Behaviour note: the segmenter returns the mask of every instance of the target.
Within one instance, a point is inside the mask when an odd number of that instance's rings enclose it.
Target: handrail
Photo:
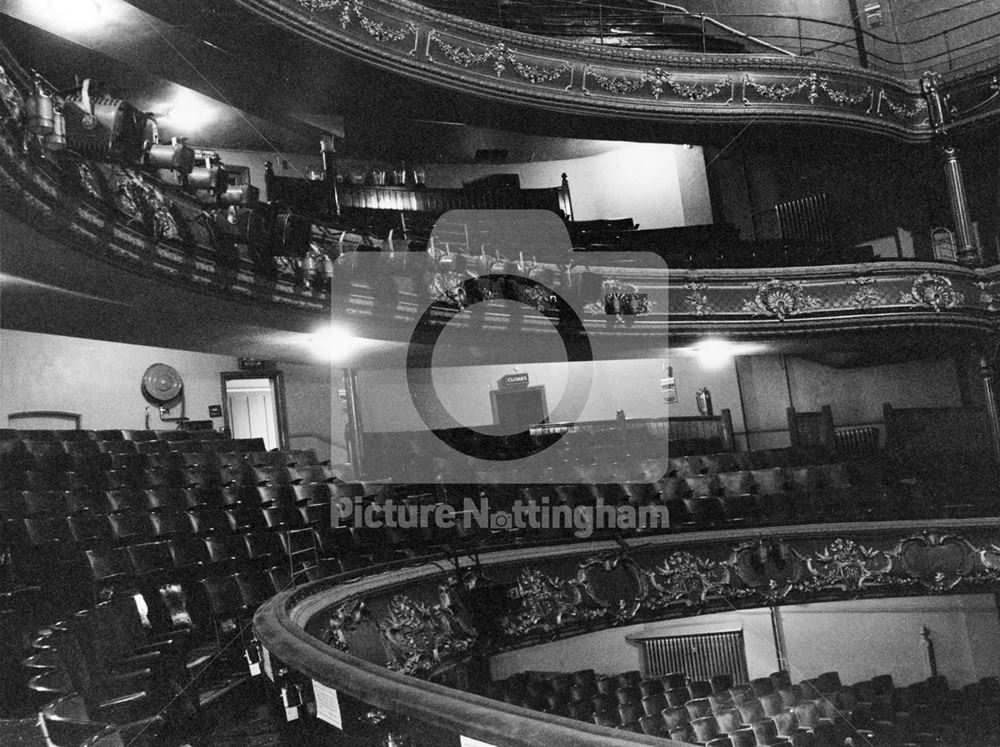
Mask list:
[[[73,420],[75,424],[74,429],[80,430],[82,415],[76,412],[49,410],[39,410],[35,411],[22,411],[9,413],[7,417],[9,422],[16,419],[48,418]]]
[[[866,41],[865,56],[871,64],[862,64],[856,45],[857,31],[851,24],[803,16],[793,16],[768,13],[732,13],[727,17],[766,22],[795,24],[800,32],[794,35],[775,33],[763,36],[750,34],[716,17],[693,12],[682,6],[657,0],[648,0],[650,4],[666,11],[660,18],[672,16],[700,20],[702,24],[702,36],[704,41],[704,25],[709,24],[728,33],[748,40],[786,56],[798,57],[828,52],[832,49],[843,47],[843,53],[832,53],[834,57],[845,59],[849,64],[886,71],[904,77],[918,77],[907,72],[925,66],[936,60],[946,59],[949,72],[953,73],[975,63],[966,64],[961,60],[963,50],[985,46],[985,40],[975,40],[952,47],[946,43],[948,36],[981,24],[990,24],[1000,15],[1000,11],[988,12],[968,20],[963,19],[954,26],[907,40],[910,50],[939,37],[945,40],[945,49],[912,60],[892,59],[877,51],[878,46],[889,45],[896,46],[899,42],[865,29],[860,29],[861,37]],[[832,31],[829,38],[802,34],[802,28],[807,25],[826,27]],[[979,4],[982,0],[976,0],[930,14],[935,17]],[[638,19],[646,18],[646,12],[636,10],[633,16]],[[836,38],[840,30],[850,38],[841,41]],[[799,52],[791,51],[787,43],[798,44]],[[495,22],[502,27],[507,25],[502,15]],[[821,45],[814,49],[807,49],[808,44]]]
[[[333,576],[281,593],[261,606],[254,618],[254,631],[269,660],[278,660],[292,678],[308,686],[309,680],[334,688],[344,697],[449,731],[500,745],[618,745],[626,743],[618,732],[513,705],[401,673],[350,650],[356,630],[351,624],[342,628],[349,636],[336,648],[315,635],[318,621],[334,623],[351,605],[362,602],[361,616],[376,634],[386,637],[384,599],[391,595],[411,595],[418,586],[436,590],[444,576],[463,569],[503,576],[507,569],[523,569],[531,562],[566,564],[583,561],[584,580],[566,582],[586,586],[587,573],[603,573],[593,560],[617,554],[641,572],[669,557],[664,573],[679,574],[675,592],[681,602],[695,589],[704,591],[702,601],[717,596],[726,600],[725,609],[733,608],[731,596],[734,587],[745,591],[737,606],[748,607],[766,597],[771,604],[796,604],[857,596],[863,584],[866,596],[887,596],[980,593],[1000,585],[1000,563],[989,543],[998,526],[996,518],[971,519],[916,520],[763,527],[758,532],[739,529],[630,539],[626,549],[619,541],[601,540],[584,543],[489,549],[480,554],[450,558],[446,568],[429,556],[386,573],[383,566],[368,573]],[[804,577],[818,582],[813,592],[774,595],[774,589],[797,583],[783,578],[770,584],[777,571],[769,566],[721,582],[700,568],[688,570],[686,558],[693,557],[716,571],[741,565],[740,557],[780,546],[790,550],[787,557],[796,558]],[[562,624],[554,611],[543,614],[544,641],[592,630],[591,625]],[[960,551],[962,559],[942,569],[920,553],[920,549]],[[850,556],[843,569],[834,568],[825,552],[830,542],[840,542]],[[664,609],[662,598],[639,591],[637,612],[644,603],[650,620]],[[536,628],[512,632],[525,647],[541,641]],[[716,609],[696,603],[670,609],[687,617]],[[650,737],[628,733],[627,744],[653,744]],[[852,575],[855,563],[864,564],[866,577]],[[420,630],[431,627],[432,621],[408,622]],[[597,604],[611,611],[616,602],[595,600]],[[605,620],[612,626],[626,624],[609,614]],[[449,614],[436,606],[426,614]],[[690,586],[685,585],[685,574],[690,574]]]
[[[777,52],[793,57],[798,56],[794,53],[769,43],[725,24],[720,21],[705,14],[695,14],[682,7],[660,2],[657,0],[648,0],[651,4],[681,11],[683,15],[700,19],[703,24],[707,22],[715,26],[728,32],[762,45]]]

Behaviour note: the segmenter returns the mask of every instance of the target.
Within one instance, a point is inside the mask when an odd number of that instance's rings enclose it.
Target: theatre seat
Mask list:
[[[114,539],[122,544],[129,544],[135,541],[153,537],[153,528],[149,520],[150,515],[129,509],[108,515],[108,520]]]
[[[283,465],[278,466],[256,466],[252,468],[252,480],[255,485],[289,485],[292,481],[292,477],[287,467]]]
[[[663,720],[659,713],[654,714],[648,714],[643,716],[638,720],[643,733],[652,736],[659,736],[663,728]]]
[[[258,485],[256,488],[259,504],[263,506],[292,506],[296,501],[296,495],[292,486],[289,483],[277,485]]]
[[[244,545],[245,555],[250,560],[266,562],[267,565],[271,565],[286,557],[284,548],[278,535],[270,532],[255,532],[242,535]]]
[[[274,585],[265,571],[250,570],[237,573],[235,577],[241,594],[244,606],[248,609],[255,609],[276,593]]]
[[[186,512],[190,525],[190,531],[197,536],[204,536],[228,533],[230,529],[230,523],[225,512],[218,509],[197,509]]]
[[[231,573],[243,566],[252,556],[248,556],[247,539],[249,535],[223,535],[207,537],[202,540],[210,563],[221,573]]]
[[[269,531],[284,531],[290,529],[302,528],[304,524],[301,514],[294,505],[276,505],[261,509],[265,523]]]
[[[345,570],[340,561],[334,558],[320,558],[315,564],[307,566],[304,570],[309,581],[314,581],[344,572]],[[589,711],[586,719],[589,720]]]
[[[113,585],[121,583],[127,583],[133,578],[134,572],[130,559],[125,550],[121,548],[107,548],[103,549],[87,549],[85,553],[90,569],[92,579],[96,585]]]
[[[113,530],[105,515],[73,515],[65,518],[68,527],[73,540],[81,545],[89,545],[110,540],[113,536]]]
[[[150,515],[150,520],[153,527],[153,532],[156,537],[165,538],[175,536],[190,535],[192,530],[190,523],[186,515],[180,512],[168,511],[159,511]]]
[[[208,572],[208,567],[211,562],[206,546],[200,539],[190,538],[175,538],[170,540],[168,544],[173,566],[176,570],[196,578]]]
[[[224,511],[231,532],[239,533],[265,531],[267,527],[263,516],[259,510],[229,506]]]
[[[157,579],[167,576],[173,569],[173,561],[170,551],[169,544],[165,541],[160,541],[131,545],[126,549],[136,575]]]
[[[328,485],[325,482],[316,483],[296,484],[292,486],[295,496],[295,502],[300,503],[314,504],[325,503],[329,506],[331,495]]]

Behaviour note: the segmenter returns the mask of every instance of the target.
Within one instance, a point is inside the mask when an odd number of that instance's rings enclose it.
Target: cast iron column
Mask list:
[[[321,152],[323,160],[324,178],[332,197],[332,208],[335,215],[339,217],[341,213],[337,183],[337,167],[335,151],[335,143],[333,135],[325,135],[321,140]]]
[[[974,266],[981,263],[981,258],[973,241],[973,230],[966,197],[961,167],[956,150],[950,139],[948,127],[953,118],[953,111],[948,95],[942,95],[938,88],[939,76],[931,71],[925,73],[921,79],[921,92],[927,104],[929,120],[937,140],[941,143],[945,166],[945,174],[957,244],[956,250],[958,262],[968,266]]]
[[[977,249],[973,241],[973,234],[972,223],[969,214],[961,167],[955,147],[949,143],[944,145],[942,150],[945,158],[945,172],[953,220],[956,230],[957,248],[957,257],[960,263],[972,266],[979,264],[980,260]]]
[[[997,396],[998,392],[997,369],[995,362],[991,360],[984,354],[980,361],[980,372],[983,382],[986,405],[986,410],[991,434],[994,458],[1000,465],[1000,404]]]

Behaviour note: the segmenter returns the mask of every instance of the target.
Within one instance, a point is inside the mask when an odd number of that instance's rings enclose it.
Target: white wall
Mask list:
[[[279,366],[284,376],[290,447],[297,449],[310,448],[315,450],[321,460],[329,459],[336,464],[347,462],[344,433],[346,414],[339,401],[338,390],[343,387],[341,371],[327,365],[299,365],[283,363]]]
[[[930,676],[921,630],[926,625],[933,641],[939,674],[945,675],[952,687],[959,687],[989,675],[1000,675],[1000,620],[994,596],[982,595],[928,596],[801,605],[778,608],[790,670],[795,680],[832,670],[839,671],[842,683],[848,684],[880,674],[891,673],[897,685],[907,685]]]
[[[83,429],[145,429],[145,414],[149,409],[149,428],[170,430],[174,425],[160,423],[157,410],[142,399],[140,381],[146,368],[156,362],[174,366],[185,384],[185,416],[198,420],[209,420],[208,405],[222,403],[220,372],[237,371],[237,361],[234,357],[3,329],[0,333],[0,421],[6,426],[8,413],[29,410],[62,410],[82,413]],[[309,365],[279,364],[284,377],[290,444],[291,448],[314,448],[321,459],[331,458],[335,462],[346,462],[343,446],[345,414],[338,401],[334,406],[341,375],[325,364]],[[34,427],[72,427],[68,420],[65,424],[51,423]],[[224,427],[223,418],[213,418],[216,429]]]
[[[568,176],[575,220],[587,220],[631,217],[644,229],[713,223],[702,147],[684,145],[623,143],[620,147],[606,153],[574,159],[511,164],[432,164],[425,169],[428,187],[459,188],[463,183],[489,174],[519,174],[522,188],[534,189],[560,186],[562,173]]]
[[[867,368],[835,369],[805,359],[787,357],[788,376],[792,394],[792,406],[804,411],[817,410],[824,404],[833,404],[834,423],[838,426],[882,421],[882,404],[888,402],[897,407],[960,407],[961,403],[957,371],[951,358],[908,362]]]
[[[157,410],[143,399],[140,389],[142,374],[153,363],[164,363],[174,367],[184,381],[186,417],[198,420],[209,419],[208,405],[221,404],[220,372],[236,370],[236,360],[232,357],[3,329],[0,333],[0,413],[6,426],[8,413],[27,410],[64,410],[82,413],[81,427],[85,429],[141,429],[146,427],[145,413],[149,410],[149,428],[173,429],[174,424],[161,424]],[[213,420],[217,429],[223,425],[222,417]],[[179,408],[175,408],[174,416],[179,415]]]
[[[958,375],[953,359],[946,358],[858,368],[835,368],[792,356],[768,355],[741,356],[716,368],[680,350],[649,350],[647,359],[605,360],[595,362],[591,395],[577,420],[613,419],[618,409],[635,418],[698,415],[695,392],[702,387],[710,389],[715,412],[730,409],[738,446],[743,448],[747,437],[752,449],[788,447],[786,408],[792,406],[801,411],[814,411],[831,404],[836,427],[881,423],[883,402],[899,407],[958,407],[961,403]],[[403,369],[385,368],[378,370],[362,370],[359,375],[363,421],[368,432],[424,430],[424,426],[411,401]],[[433,377],[439,398],[454,418],[468,428],[492,423],[489,392],[501,375],[513,372],[513,365],[437,368]],[[517,365],[519,371],[528,373],[532,384],[544,384],[551,421],[574,419],[556,407],[566,387],[566,363],[522,363]],[[679,400],[668,407],[661,398],[660,379],[666,376],[664,365],[672,366]]]
[[[1000,675],[1000,618],[994,596],[986,594],[861,600],[778,607],[777,613],[793,682],[835,670],[846,685],[882,674],[891,674],[897,685],[907,685],[930,676],[920,630],[926,625],[934,642],[938,672],[946,676],[951,686],[957,688],[986,676]],[[628,641],[626,637],[655,637],[694,634],[743,629],[749,677],[765,677],[779,668],[769,609],[762,608],[610,629],[496,655],[491,660],[491,675],[498,680],[520,671],[574,671],[586,668],[609,674],[641,668],[640,649]]]
[[[463,182],[498,173],[520,175],[522,189],[559,187],[562,173],[568,174],[575,218],[579,220],[631,217],[645,229],[713,223],[703,150],[700,146],[664,144],[623,143],[609,152],[580,158],[507,164],[430,164],[425,167],[428,187],[460,188]],[[277,176],[306,178],[310,171],[323,171],[318,142],[316,154],[280,154],[263,151],[217,151],[225,164],[250,167],[252,184],[261,190],[262,200],[267,197],[264,185],[264,162],[272,161]]]
[[[737,358],[750,448],[755,449],[789,446],[786,409],[791,405],[800,411],[817,411],[824,405],[831,405],[835,426],[881,424],[883,403],[888,402],[897,407],[957,407],[962,404],[958,373],[951,358],[911,361],[885,365],[854,368],[835,368],[794,356],[760,355]]]
[[[735,630],[743,630],[750,678],[766,676],[778,669],[769,613],[766,609],[728,613],[722,613],[692,618],[628,626],[595,632],[493,656],[490,663],[493,680],[505,678],[519,671],[531,670],[552,672],[569,671],[591,668],[600,673],[612,674],[642,668],[641,646],[636,642],[631,642],[629,638],[676,636]]]
[[[678,402],[668,405],[663,401],[659,380],[666,376],[664,357],[595,361],[590,396],[579,416],[557,407],[566,389],[568,367],[588,364],[548,363],[524,363],[517,366],[519,372],[528,372],[531,385],[544,385],[551,422],[613,419],[621,408],[629,418],[655,418],[698,415],[695,393],[698,388],[707,387],[711,391],[716,414],[725,407],[731,410],[735,431],[742,432],[743,426],[735,369],[732,363],[718,370],[705,369],[696,359],[672,355],[669,360],[677,384]],[[369,432],[425,430],[425,426],[413,405],[402,368],[359,371],[360,403],[363,423]],[[496,389],[499,377],[513,372],[513,365],[491,365],[474,367],[435,368],[433,378],[438,396],[451,415],[463,425],[473,427],[492,424],[492,415],[489,392]],[[439,427],[445,423],[432,423],[430,427]]]

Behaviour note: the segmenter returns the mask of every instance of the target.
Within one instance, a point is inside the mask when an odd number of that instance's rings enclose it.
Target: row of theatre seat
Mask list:
[[[794,685],[786,670],[739,684],[727,673],[696,681],[681,672],[644,679],[637,670],[614,676],[597,676],[592,669],[572,673],[548,674],[534,672],[520,673],[490,686],[486,695],[509,703],[611,728],[713,747],[829,747],[852,744],[906,747],[925,745],[987,745],[1000,727],[1000,682],[993,676],[955,691],[939,676],[904,687],[896,687],[890,675],[882,675],[844,687],[837,672],[828,672]]]
[[[22,440],[43,441],[82,441],[115,442],[121,441],[140,442],[162,441],[177,442],[185,441],[204,442],[213,442],[230,440],[220,432],[208,429],[196,430],[107,429],[97,430],[73,429],[22,429],[0,428],[0,441]],[[238,441],[260,444],[260,439],[238,439]]]
[[[77,612],[39,630],[32,639],[30,653],[22,662],[31,674],[28,687],[36,697],[44,702],[40,709],[47,744],[57,747],[77,747],[81,745],[160,745],[172,730],[180,730],[194,722],[201,706],[200,690],[213,679],[206,676],[214,653],[196,643],[182,627],[163,633],[153,633],[132,596],[122,595]]]
[[[86,486],[67,490],[4,490],[0,510],[4,543],[18,550],[18,560],[44,571],[52,559],[87,561],[94,582],[146,574],[158,566],[148,558],[171,559],[161,567],[214,569],[212,575],[233,559],[258,557],[245,541],[272,533],[272,547],[282,546],[286,556],[305,557],[315,565],[321,558],[336,559],[350,566],[435,552],[453,544],[484,544],[526,540],[550,541],[570,538],[569,529],[499,533],[459,522],[454,531],[436,527],[388,528],[355,527],[340,520],[330,498],[348,496],[376,507],[388,497],[411,505],[446,502],[461,510],[467,497],[484,496],[494,509],[507,509],[514,499],[574,507],[596,503],[667,506],[674,529],[863,518],[920,516],[920,503],[894,503],[883,479],[868,463],[837,463],[728,472],[709,471],[740,464],[735,454],[671,459],[669,475],[652,484],[593,484],[502,486],[451,486],[414,494],[413,487],[339,482],[310,452],[253,452],[241,457],[233,453],[225,466],[176,467],[183,457],[205,455],[165,453],[129,472],[129,482],[109,491]],[[100,470],[89,477],[100,484]]]

